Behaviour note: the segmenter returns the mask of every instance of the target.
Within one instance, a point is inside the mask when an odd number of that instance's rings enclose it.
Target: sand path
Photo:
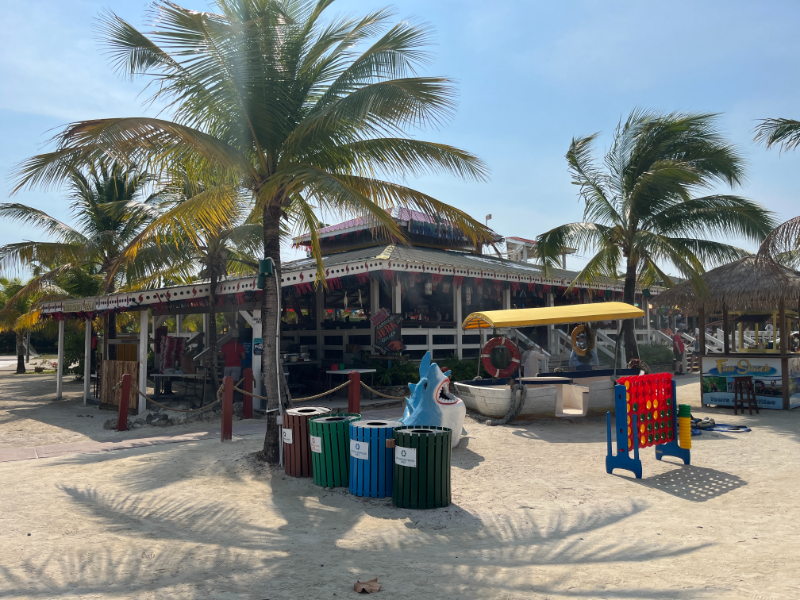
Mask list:
[[[800,484],[795,458],[798,450],[800,414],[762,411],[761,415],[734,417],[731,411],[695,411],[728,423],[752,425],[750,434],[706,434],[694,439],[693,466],[656,461],[652,450],[643,451],[644,480],[604,473],[605,420],[533,422],[495,428],[468,422],[469,437],[453,454],[453,504],[447,509],[424,511],[396,509],[389,500],[361,500],[340,489],[323,489],[252,462],[248,455],[261,447],[257,436],[223,445],[212,439],[93,455],[78,455],[0,464],[0,596],[11,598],[332,598],[353,595],[353,581],[377,576],[390,598],[796,598],[800,596],[798,509],[796,499]],[[50,403],[45,389],[9,398],[7,376],[0,375],[0,441],[7,444],[9,432],[23,445],[101,438],[103,418],[68,417],[77,408],[69,402]],[[689,380],[679,390],[680,400],[697,404],[698,384]]]

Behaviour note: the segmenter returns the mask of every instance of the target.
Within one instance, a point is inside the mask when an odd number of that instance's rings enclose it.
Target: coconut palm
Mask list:
[[[24,340],[27,329],[18,325],[20,317],[31,310],[32,296],[19,293],[26,286],[18,279],[12,279],[0,278],[0,332],[14,332],[16,338],[17,374],[26,374]]]
[[[142,200],[147,174],[134,168],[129,169],[101,158],[86,167],[77,166],[67,174],[71,213],[75,221],[74,226],[63,222],[38,209],[18,203],[0,203],[0,219],[7,219],[35,227],[51,237],[49,241],[26,241],[3,245],[0,249],[0,272],[26,268],[33,268],[35,276],[18,292],[23,296],[49,290],[53,285],[75,283],[92,276],[99,276],[103,281],[99,293],[112,293],[125,281],[123,272],[113,278],[108,276],[127,245],[158,212],[155,205],[156,195]],[[116,326],[115,315],[110,314],[106,323],[109,338],[115,338]]]
[[[325,213],[343,216],[366,214],[379,226],[402,241],[406,237],[385,211],[391,205],[406,205],[453,222],[477,244],[491,239],[486,228],[467,214],[395,180],[432,172],[449,172],[466,179],[483,180],[487,169],[474,155],[454,147],[403,136],[405,129],[441,125],[453,113],[455,93],[452,82],[443,77],[420,77],[415,70],[429,60],[430,29],[403,20],[392,25],[390,11],[383,9],[355,18],[323,16],[334,0],[216,0],[217,13],[193,11],[165,1],[155,3],[155,29],[146,35],[110,12],[104,19],[104,36],[114,64],[124,75],[150,74],[156,83],[154,99],[168,104],[175,120],[138,117],[93,120],[72,124],[54,139],[55,150],[29,159],[18,167],[16,189],[63,180],[74,163],[109,155],[159,172],[180,162],[206,177],[209,172],[222,187],[236,186],[252,195],[262,215],[264,257],[273,260],[276,278],[280,277],[280,232],[283,219],[294,229],[310,231],[313,253],[323,274],[317,230]],[[282,371],[274,364],[279,290],[270,282],[265,289],[261,315],[264,329],[263,373],[270,406],[277,406]],[[265,448],[267,460],[277,461],[276,427],[269,427]],[[210,197],[225,193],[210,187],[203,192]]]
[[[253,204],[233,187],[225,194],[220,187],[214,195],[204,194],[202,188],[196,189],[188,180],[184,180],[183,185],[170,196],[174,197],[161,205],[162,213],[145,227],[142,231],[128,246],[118,262],[128,274],[144,285],[154,281],[161,281],[165,276],[187,280],[197,275],[210,280],[209,311],[209,343],[211,357],[217,357],[217,335],[216,324],[217,302],[215,294],[217,283],[228,274],[257,273],[258,262],[252,257],[262,255],[263,227],[260,221],[260,211],[253,213]],[[219,389],[219,379],[217,368],[211,368],[213,389]],[[209,213],[218,213],[213,219],[203,218]]]
[[[767,236],[759,248],[758,255],[759,261],[766,261],[767,266],[772,260],[784,266],[796,269],[800,264],[800,216],[788,220],[777,227]],[[788,119],[764,119],[756,129],[756,141],[765,144],[768,149],[778,144],[782,150],[792,150],[800,146],[800,121]]]
[[[783,150],[789,150],[796,149],[800,144],[800,121],[790,119],[778,118],[776,119],[765,119],[755,128],[755,140],[760,143],[764,143],[768,149],[777,145]]]
[[[634,110],[625,122],[620,122],[602,167],[597,164],[592,151],[597,134],[573,139],[566,157],[573,180],[585,205],[583,221],[560,226],[538,236],[538,252],[546,270],[556,266],[564,248],[573,247],[595,253],[571,284],[624,277],[624,302],[633,303],[637,283],[644,287],[659,281],[672,286],[672,278],[662,269],[669,263],[700,290],[704,286],[700,276],[706,266],[721,264],[744,256],[747,251],[706,238],[716,235],[728,237],[739,235],[752,240],[762,240],[773,225],[771,214],[756,203],[734,195],[716,194],[697,197],[694,193],[717,184],[737,185],[742,181],[744,164],[734,148],[725,141],[715,127],[715,114],[663,114]],[[627,359],[638,358],[632,321],[626,321],[622,327]]]

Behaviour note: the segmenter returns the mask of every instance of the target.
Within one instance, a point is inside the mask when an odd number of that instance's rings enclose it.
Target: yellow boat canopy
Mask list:
[[[600,303],[584,304],[550,307],[501,310],[471,313],[463,322],[463,329],[523,327],[553,324],[573,323],[638,318],[644,316],[644,311],[629,304],[618,302],[602,302]]]

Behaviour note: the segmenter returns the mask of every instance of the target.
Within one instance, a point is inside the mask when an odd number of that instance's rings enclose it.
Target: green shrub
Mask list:
[[[638,347],[640,358],[649,365],[670,364],[674,358],[672,347],[666,344],[656,343],[646,345],[639,345]]]

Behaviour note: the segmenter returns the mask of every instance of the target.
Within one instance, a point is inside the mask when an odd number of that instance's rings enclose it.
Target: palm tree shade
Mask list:
[[[154,4],[154,30],[144,34],[111,12],[103,18],[103,35],[113,64],[122,74],[152,76],[154,100],[166,103],[173,120],[138,117],[103,119],[71,124],[54,139],[55,150],[27,160],[18,167],[16,189],[37,185],[47,186],[64,179],[75,165],[109,155],[158,174],[182,165],[201,180],[217,182],[202,193],[211,198],[222,196],[232,185],[250,194],[262,217],[264,258],[272,258],[279,282],[281,225],[309,232],[320,278],[323,272],[317,231],[324,216],[368,215],[378,226],[403,241],[404,233],[385,211],[391,205],[403,205],[451,221],[477,244],[490,239],[487,228],[461,211],[397,181],[429,173],[447,172],[469,180],[484,180],[488,169],[475,155],[449,145],[402,136],[406,130],[443,125],[454,112],[455,88],[448,78],[418,75],[417,69],[429,62],[430,29],[405,21],[391,23],[392,13],[384,8],[360,17],[324,16],[334,0],[216,0],[216,12],[198,12],[164,1]],[[276,408],[284,374],[275,362],[279,295],[270,281],[262,303],[264,383],[269,406]],[[276,427],[271,426],[265,441],[266,460],[277,461]]]
[[[624,301],[633,304],[637,284],[646,287],[658,282],[671,286],[672,280],[663,269],[668,263],[699,289],[703,288],[702,274],[706,266],[722,264],[745,256],[747,252],[728,244],[707,240],[713,236],[730,237],[739,236],[760,242],[773,226],[771,214],[754,202],[734,195],[722,194],[695,196],[697,192],[719,184],[733,186],[742,182],[744,167],[742,159],[715,128],[715,116],[708,114],[661,114],[635,110],[616,129],[611,147],[600,166],[593,155],[593,144],[598,134],[573,139],[566,156],[572,178],[584,203],[583,221],[560,226],[538,236],[538,252],[546,270],[556,266],[564,248],[572,247],[594,253],[572,283],[624,278]],[[632,320],[622,326],[627,359],[638,358]]]

